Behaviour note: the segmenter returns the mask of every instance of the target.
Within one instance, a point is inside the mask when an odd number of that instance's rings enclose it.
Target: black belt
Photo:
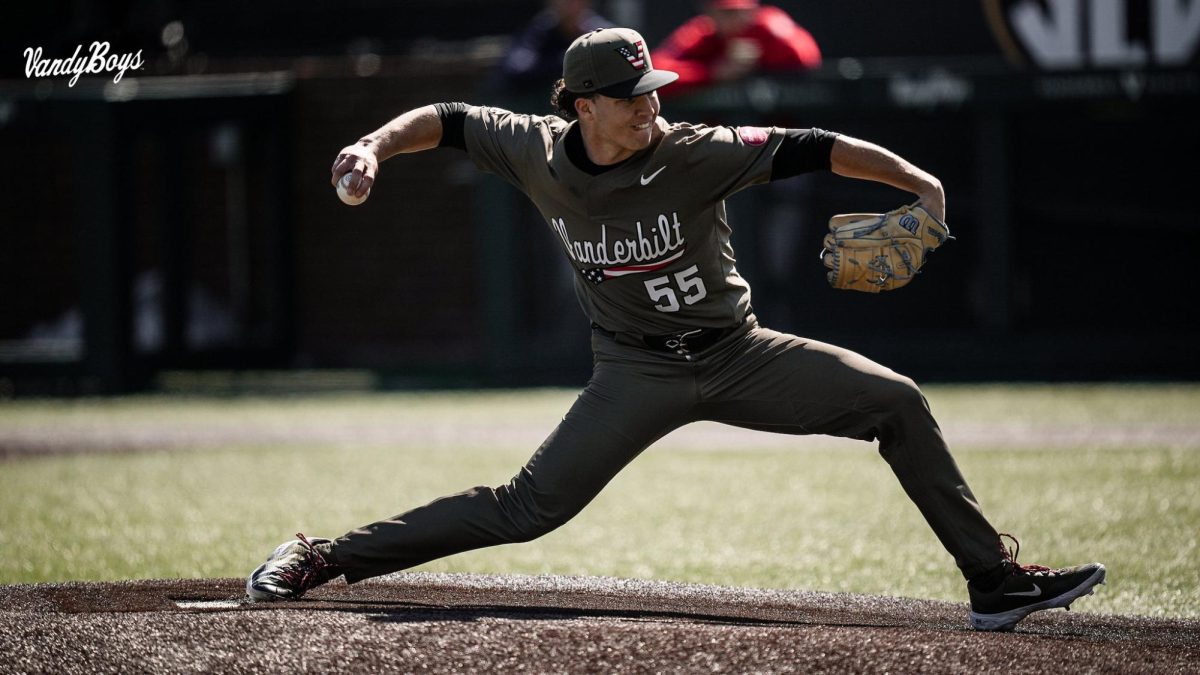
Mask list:
[[[681,355],[688,355],[703,352],[734,332],[738,329],[740,325],[726,327],[714,328],[700,328],[687,330],[669,334],[633,336],[640,337],[642,342],[648,347],[655,350]],[[593,323],[593,329],[611,338],[615,338],[617,334]]]

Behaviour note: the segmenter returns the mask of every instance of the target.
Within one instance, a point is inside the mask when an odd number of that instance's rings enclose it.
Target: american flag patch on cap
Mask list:
[[[642,41],[638,41],[616,49],[630,63],[632,67],[638,70],[642,70],[645,66],[644,49]]]

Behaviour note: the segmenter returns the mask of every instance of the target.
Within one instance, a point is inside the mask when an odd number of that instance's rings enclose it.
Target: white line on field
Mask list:
[[[241,606],[241,601],[235,600],[203,600],[201,601],[176,601],[175,604],[179,607],[185,609],[235,609]]]

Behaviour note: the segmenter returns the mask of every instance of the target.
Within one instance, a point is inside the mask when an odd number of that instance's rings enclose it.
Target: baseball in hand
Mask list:
[[[348,172],[338,181],[336,189],[337,193],[342,202],[348,205],[355,206],[364,202],[370,194],[370,189],[360,197],[355,196],[348,191],[347,187],[353,175],[353,172]]]

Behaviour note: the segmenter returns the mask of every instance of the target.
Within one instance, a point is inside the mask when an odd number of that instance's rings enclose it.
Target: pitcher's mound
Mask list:
[[[975,633],[966,626],[966,604],[800,591],[774,591],[590,577],[534,577],[409,573],[347,586],[339,581],[316,590],[300,602],[245,603],[243,579],[47,584],[0,587],[0,661],[7,672],[512,672],[976,672],[1200,672],[1200,621],[1151,619],[1058,611],[1035,614],[1008,634]]]

